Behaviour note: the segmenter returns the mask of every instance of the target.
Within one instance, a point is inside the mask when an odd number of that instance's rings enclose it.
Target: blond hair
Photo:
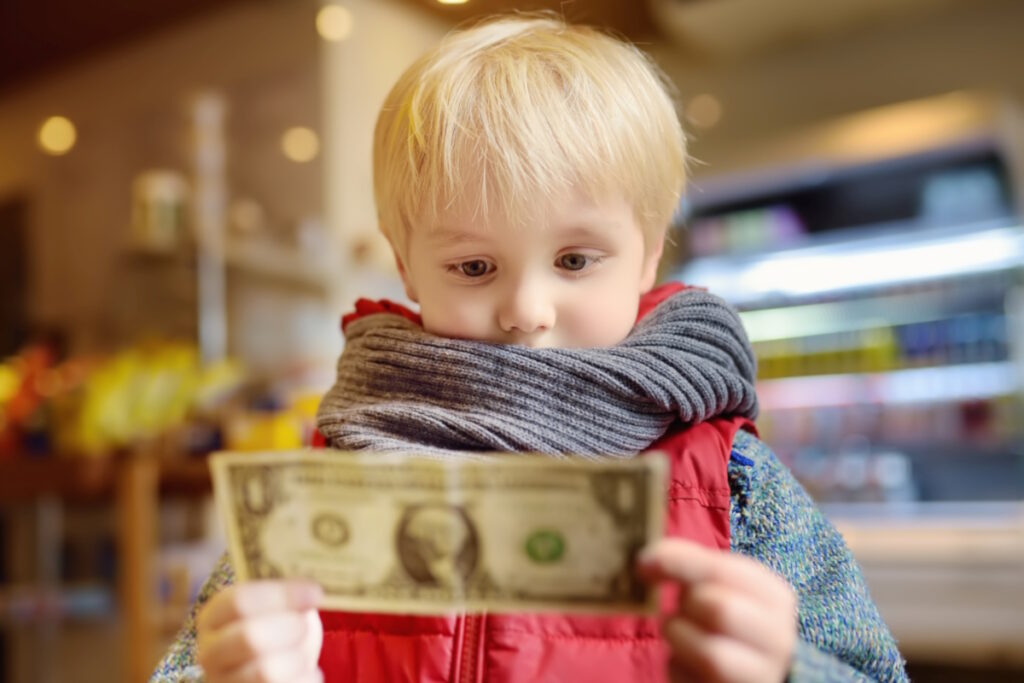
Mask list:
[[[537,219],[568,192],[582,190],[592,200],[617,195],[629,202],[649,246],[661,238],[679,202],[685,180],[686,150],[685,139],[665,77],[649,58],[635,47],[592,28],[569,25],[551,13],[499,17],[449,35],[439,46],[408,68],[389,93],[378,117],[374,138],[374,191],[381,230],[404,259],[408,233],[412,226],[436,226],[452,208],[476,218],[496,216],[514,225]]]

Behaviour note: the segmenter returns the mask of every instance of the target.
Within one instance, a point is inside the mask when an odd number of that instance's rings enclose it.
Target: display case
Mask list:
[[[683,212],[683,257],[674,277],[722,296],[738,307],[757,355],[762,435],[820,502],[1024,501],[1024,353],[1021,323],[1024,276],[1024,234],[1017,207],[1017,176],[1012,143],[992,130],[903,155],[799,166],[699,182]]]
[[[957,96],[861,115],[859,121],[832,122],[771,148],[790,147],[794,154],[771,157],[771,165],[693,181],[677,232],[678,257],[671,277],[723,296],[738,308],[758,357],[759,434],[788,466],[841,532],[863,567],[871,592],[906,656],[916,661],[957,662],[988,666],[997,661],[1024,668],[1024,450],[1024,228],[1021,223],[1021,146],[1017,121],[1002,108]],[[910,136],[955,120],[943,133],[884,144],[900,120]]]

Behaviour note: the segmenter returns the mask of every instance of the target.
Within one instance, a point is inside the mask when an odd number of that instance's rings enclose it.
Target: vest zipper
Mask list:
[[[463,631],[459,656],[459,673],[456,683],[478,683],[480,666],[482,637],[485,615],[466,614],[463,618]]]

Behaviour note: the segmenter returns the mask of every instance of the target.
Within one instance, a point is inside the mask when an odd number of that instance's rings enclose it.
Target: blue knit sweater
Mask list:
[[[894,641],[870,597],[860,570],[836,529],[822,515],[803,488],[763,442],[741,430],[734,442],[728,470],[731,493],[731,551],[752,557],[786,578],[799,596],[798,640],[788,680],[793,683],[855,681],[907,681],[904,664]],[[234,574],[225,556],[205,584],[179,636],[150,679],[150,683],[173,683],[202,680],[202,674],[195,662],[195,615],[199,607],[219,590],[233,582]]]

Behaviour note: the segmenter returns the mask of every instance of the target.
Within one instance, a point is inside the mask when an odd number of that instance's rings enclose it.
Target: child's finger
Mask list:
[[[668,668],[668,677],[669,683],[704,683],[699,672],[687,668],[680,663],[674,660],[670,660]]]
[[[795,630],[795,612],[790,612],[794,621],[793,628],[779,628],[780,619],[776,609],[766,607],[749,596],[727,587],[712,583],[703,583],[680,596],[678,611],[680,616],[689,620],[707,632],[726,636],[740,641],[768,655],[787,651],[791,648]]]
[[[319,613],[314,609],[307,612],[305,615],[308,636],[304,641],[303,646],[308,656],[314,661],[318,661],[322,649],[323,641],[323,628]]]
[[[650,581],[665,580],[679,581],[687,588],[706,582],[726,585],[755,597],[761,602],[783,607],[791,599],[789,586],[784,580],[756,561],[741,555],[734,555],[724,551],[709,549],[692,542],[680,539],[663,539],[645,548],[638,561],[638,568],[642,576]]]
[[[314,668],[306,673],[289,681],[288,683],[324,683],[324,673],[318,668]]]
[[[271,614],[284,611],[304,611],[316,606],[322,598],[322,590],[317,584],[307,581],[257,581],[236,585],[213,597],[199,615],[197,626],[200,630],[213,630],[238,619]]]
[[[222,683],[292,683],[298,680],[305,680],[315,674],[316,662],[309,662],[301,651],[291,650],[272,654],[249,663],[237,669],[221,679]]]
[[[318,667],[308,673],[308,675],[293,683],[324,683],[324,675],[321,669]]]
[[[301,612],[282,612],[274,614],[236,620],[210,632],[203,632],[200,636],[197,659],[206,671],[228,671],[266,654],[296,647],[303,643],[310,629],[306,614]]]
[[[695,674],[696,679],[707,683],[730,682],[744,682],[763,679],[765,660],[756,652],[729,638],[715,634],[709,634],[685,619],[673,618],[664,623],[663,634],[671,652],[672,665],[685,671]]]

